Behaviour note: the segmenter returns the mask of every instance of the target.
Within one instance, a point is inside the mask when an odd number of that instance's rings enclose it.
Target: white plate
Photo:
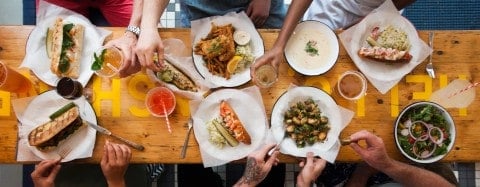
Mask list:
[[[320,75],[331,69],[337,60],[339,52],[339,46],[337,38],[334,32],[326,25],[317,21],[305,21],[298,24],[286,45],[285,52],[285,56],[290,66],[296,71],[305,75]],[[318,55],[311,56],[305,51],[306,45],[308,41],[317,41]]]
[[[41,25],[37,25],[28,38],[26,52],[31,56],[30,61],[35,61],[30,68],[40,80],[51,86],[56,86],[55,84],[59,77],[50,71],[50,60],[47,55],[45,45],[47,28],[54,24],[57,16],[49,17],[44,20]],[[84,86],[86,85],[93,74],[93,71],[89,68],[93,62],[93,52],[101,47],[103,39],[99,32],[97,32],[96,28],[87,21],[78,17],[79,16],[71,15],[73,16],[62,17],[67,24],[68,22],[78,24],[85,26],[83,47],[80,62],[80,70],[78,80]]]
[[[358,68],[369,77],[384,82],[394,81],[402,77],[412,71],[418,64],[422,62],[429,52],[430,51],[424,51],[426,47],[424,43],[418,36],[417,31],[412,23],[407,19],[395,12],[377,12],[365,18],[362,22],[364,24],[359,24],[356,28],[355,34],[351,35],[351,39],[342,39],[346,49],[349,53],[350,56]],[[381,30],[385,29],[389,25],[402,30],[407,34],[411,46],[408,52],[413,56],[409,63],[389,63],[379,62],[369,59],[360,57],[358,54],[359,49],[365,46],[369,46],[365,39],[370,35],[373,28],[378,26]],[[387,17],[390,19],[377,19],[380,17]]]
[[[203,150],[211,156],[221,160],[235,160],[243,158],[260,146],[263,141],[266,134],[266,117],[262,106],[251,96],[241,91],[233,89],[225,89],[214,92],[201,102],[192,117],[194,121],[194,133],[201,150]],[[220,149],[208,141],[209,135],[206,125],[206,123],[211,120],[220,116],[220,102],[225,99],[235,111],[251,138],[251,145],[247,145],[242,143],[235,147],[227,145]]]
[[[293,140],[288,137],[283,141],[280,148],[280,152],[299,157],[305,157],[308,152],[328,151],[338,140],[338,137],[341,131],[341,118],[339,109],[332,97],[322,90],[312,87],[295,87],[284,93],[276,102],[273,108],[271,118],[271,128],[274,137],[277,143],[284,138],[285,132],[285,127],[283,122],[284,118],[284,113],[290,108],[290,104],[305,100],[311,98],[317,103],[323,115],[329,118],[330,131],[328,132],[326,140],[322,143],[318,142],[310,146],[307,145],[303,148],[298,148]]]
[[[249,19],[240,19],[239,17],[225,16],[220,16],[212,20],[212,22],[219,26],[222,26],[231,23],[236,30],[241,30],[245,31],[250,34],[251,38],[250,45],[252,54],[256,59],[264,54],[264,47],[262,38]],[[198,71],[204,78],[221,87],[233,87],[241,85],[249,81],[250,79],[250,71],[248,67],[243,71],[235,74],[231,76],[228,80],[218,75],[214,75],[208,71],[202,56],[198,55],[193,52],[193,58],[195,66]],[[196,34],[193,39],[193,43],[192,46],[194,46],[203,38],[207,36],[211,29],[211,24],[203,24],[196,32]]]
[[[70,100],[66,100],[57,94],[55,90],[51,90],[38,96],[30,102],[23,114],[22,125],[25,125],[26,131],[28,133],[36,127],[50,120],[49,115],[70,102]],[[32,146],[28,146],[35,155],[43,159],[57,159],[58,157],[57,151],[61,149],[63,145],[69,144],[75,147],[61,162],[67,162],[81,157],[77,156],[87,152],[92,151],[95,143],[96,135],[96,131],[88,126],[81,129],[62,143],[56,148],[47,152],[43,152]],[[95,112],[90,104],[85,101],[84,97],[73,101],[78,105],[81,118],[95,124],[97,123]]]

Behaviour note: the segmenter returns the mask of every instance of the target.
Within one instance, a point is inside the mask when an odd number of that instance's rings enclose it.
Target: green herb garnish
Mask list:
[[[91,67],[91,71],[92,70],[96,71],[101,69],[103,65],[105,52],[106,52],[106,49],[103,49],[100,55],[101,56],[97,56],[97,55],[94,51],[94,61]]]
[[[313,40],[309,40],[311,41],[308,41],[306,45],[305,50],[310,56],[319,55],[318,51],[317,46],[316,47],[317,42]]]

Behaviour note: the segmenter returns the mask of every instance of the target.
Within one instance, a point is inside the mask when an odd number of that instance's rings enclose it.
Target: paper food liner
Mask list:
[[[403,17],[401,15],[390,0],[388,0],[368,15],[359,23],[346,30],[339,35],[339,37],[343,45],[355,64],[377,90],[383,94],[387,92],[401,80],[405,75],[409,73],[427,57],[434,51],[422,40],[418,36],[417,31],[410,21]],[[368,46],[366,39],[370,34],[373,28],[378,26],[381,30],[390,25],[406,32],[411,45],[409,52],[412,56],[410,63],[390,63],[378,62],[373,60],[360,57],[358,54],[359,49],[364,46]]]
[[[202,160],[204,167],[211,167],[226,164],[226,163],[246,157],[250,153],[262,147],[268,143],[273,143],[273,139],[267,139],[268,130],[267,123],[268,123],[260,91],[255,85],[241,90],[233,89],[225,89],[214,92],[205,99],[194,100],[190,101],[190,108],[192,115],[195,138],[196,138],[199,145]],[[218,148],[208,141],[209,135],[206,124],[209,121],[220,116],[219,106],[221,100],[226,100],[236,112],[250,136],[252,141],[251,145],[246,145],[242,143],[235,147],[224,145],[223,148]]]
[[[163,41],[166,43],[165,47],[165,51],[164,58],[168,61],[179,70],[184,73],[194,82],[198,89],[198,91],[194,92],[180,89],[173,84],[167,83],[156,77],[155,73],[149,69],[146,70],[147,75],[152,81],[157,82],[173,91],[178,94],[190,99],[199,99],[203,98],[203,95],[208,92],[211,88],[215,88],[216,86],[205,80],[195,69],[191,56],[186,57],[182,56],[178,51],[182,51],[185,47],[182,41],[178,39],[167,39]],[[175,44],[175,47],[168,45],[170,44]],[[176,50],[170,50],[174,48]]]
[[[474,101],[476,94],[475,87],[467,90],[463,90],[472,85],[469,81],[465,80],[456,79],[449,83],[446,87],[436,91],[430,96],[430,101],[434,102],[440,105],[445,108],[463,108],[467,107]]]
[[[235,30],[242,30],[250,34],[251,38],[250,44],[252,55],[256,58],[262,56],[264,53],[264,48],[263,41],[260,35],[251,21],[247,15],[243,11],[238,13],[232,12],[226,14],[222,16],[216,16],[208,17],[196,20],[191,22],[191,29],[192,47],[194,48],[197,43],[203,38],[207,36],[211,29],[211,23],[221,26],[229,24],[232,24]],[[208,71],[202,56],[197,54],[193,53],[193,59],[195,66],[198,71],[205,79],[218,87],[234,87],[242,85],[250,80],[250,71],[249,67],[246,67],[245,70],[235,74],[231,76],[228,80],[220,76],[214,75]]]
[[[94,72],[89,68],[93,62],[93,53],[102,46],[105,39],[111,32],[97,27],[95,25],[91,24],[89,20],[83,16],[79,14],[64,8],[48,3],[44,1],[40,1],[40,4],[38,10],[36,26],[31,33],[26,44],[26,55],[20,67],[26,67],[31,69],[40,80],[51,86],[55,86],[59,77],[50,71],[50,60],[47,55],[45,45],[47,29],[53,25],[57,17],[61,17],[64,21],[79,24],[85,25],[83,48],[80,63],[80,72],[77,80],[85,86]]]
[[[18,133],[17,156],[17,161],[39,161],[47,159],[59,159],[58,151],[67,146],[73,146],[74,148],[61,162],[67,162],[75,159],[92,157],[96,136],[96,131],[93,129],[86,126],[76,132],[67,139],[61,142],[58,147],[52,150],[45,152],[40,151],[34,147],[30,146],[28,142],[28,134],[36,127],[50,120],[48,116],[60,108],[72,101],[63,99],[53,90],[52,90],[35,97],[31,97],[18,99],[12,101],[12,105],[18,120]],[[81,118],[96,124],[96,116],[90,104],[86,101],[84,97],[82,97],[73,101],[79,107]]]
[[[329,162],[334,163],[340,148],[339,136],[341,132],[350,122],[353,117],[354,112],[337,105],[333,99],[326,93],[314,87],[298,87],[294,85],[291,85],[288,91],[278,99],[272,111],[272,119],[271,117],[272,125],[271,130],[275,140],[279,143],[283,138],[287,138],[281,143],[280,149],[280,153],[287,154],[298,157],[306,157],[308,152],[313,152],[315,156],[319,156]],[[283,121],[284,113],[289,109],[291,105],[309,98],[311,98],[318,104],[323,116],[324,115],[329,118],[330,129],[331,128],[327,134],[327,139],[322,143],[316,143],[311,146],[306,146],[303,148],[298,148],[293,140],[288,137],[285,137],[285,129]]]

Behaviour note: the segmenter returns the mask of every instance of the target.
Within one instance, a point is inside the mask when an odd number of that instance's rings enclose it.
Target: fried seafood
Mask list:
[[[201,39],[195,46],[194,50],[195,54],[202,55],[205,62],[207,68],[212,74],[221,76],[227,79],[229,79],[231,75],[227,70],[227,64],[230,59],[235,55],[235,45],[233,37],[234,28],[233,28],[232,24],[222,26],[218,26],[212,23],[212,28],[206,38]]]

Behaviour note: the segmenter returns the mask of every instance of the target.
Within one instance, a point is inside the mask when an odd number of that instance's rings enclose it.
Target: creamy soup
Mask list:
[[[332,53],[332,39],[327,37],[325,34],[318,30],[314,29],[302,29],[295,33],[290,39],[289,45],[286,52],[294,61],[289,63],[295,63],[298,68],[307,69],[318,69],[329,64],[329,60],[330,61],[334,60],[336,54]]]

